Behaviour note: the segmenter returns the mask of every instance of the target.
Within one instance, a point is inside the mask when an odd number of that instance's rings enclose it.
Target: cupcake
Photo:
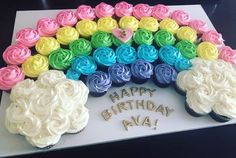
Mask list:
[[[225,61],[230,63],[236,65],[236,50],[233,50],[231,47],[227,46],[222,46],[224,47],[220,48],[219,53],[219,58],[224,60]]]
[[[23,63],[27,58],[31,56],[31,50],[27,47],[23,45],[19,44],[13,44],[15,45],[11,45],[4,50],[6,51],[4,51],[2,56],[4,61],[8,64],[11,65],[19,65]]]
[[[106,73],[101,71],[98,71],[88,76],[86,80],[86,84],[89,89],[90,94],[95,97],[99,97],[105,95],[109,88],[111,87],[112,83],[111,79],[109,74]]]
[[[98,30],[110,33],[112,33],[112,30],[118,27],[117,21],[114,19],[110,17],[105,17],[98,19],[97,23],[98,27]]]
[[[181,56],[182,57],[179,57],[176,61],[174,66],[177,72],[183,71],[184,70],[188,70],[192,65],[190,60],[186,58]]]
[[[79,38],[79,35],[75,28],[68,26],[60,28],[59,28],[56,34],[57,41],[61,44],[63,45],[67,45],[71,42]]]
[[[141,18],[141,19],[139,23],[139,28],[149,30],[147,31],[156,32],[158,30],[159,24],[157,20],[155,18],[151,17],[145,17]]]
[[[154,40],[157,46],[161,47],[163,46],[170,45],[174,45],[176,40],[174,36],[171,32],[165,30],[161,30],[157,32],[156,32],[154,36]]]
[[[196,42],[197,38],[197,32],[193,29],[192,28],[187,26],[182,26],[184,27],[181,27],[178,29],[176,34],[178,39],[181,40],[187,40],[193,43]]]
[[[116,63],[114,64],[108,68],[108,74],[110,75],[112,83],[112,85],[116,87],[120,87],[124,85],[128,82],[130,81],[131,77],[131,75],[130,68],[124,64]]]
[[[80,5],[76,10],[75,16],[76,14],[77,19],[81,20],[86,19],[90,20],[94,20],[96,17],[94,10],[91,6],[87,5]]]
[[[218,58],[218,51],[217,47],[213,44],[209,42],[203,42],[199,44],[197,48],[197,54],[200,58],[208,60],[214,60]]]
[[[137,30],[139,26],[139,22],[135,17],[131,16],[122,16],[124,17],[120,18],[119,23],[120,28],[125,29],[125,28],[129,28],[133,30],[134,31],[136,31]]]
[[[112,41],[114,45],[118,47],[119,46],[123,44],[133,45],[132,44],[132,37],[133,33],[132,29],[128,28],[124,29],[116,28],[117,29],[113,29],[112,32]]]
[[[180,71],[177,76],[176,81],[174,84],[175,91],[179,94],[183,96],[186,96],[186,84],[189,84],[187,83],[186,82],[186,76],[188,75],[187,71],[188,72],[187,70],[182,70],[184,71]]]
[[[91,41],[92,45],[94,48],[103,47],[110,47],[112,44],[112,38],[110,33],[105,32],[101,31],[98,31],[92,35]]]
[[[224,45],[224,41],[221,34],[214,30],[210,30],[206,32],[204,33],[203,33],[202,37],[202,41],[211,42],[211,43],[217,45],[215,46],[220,47]]]
[[[83,38],[80,38],[74,41],[69,44],[69,48],[72,52],[74,56],[86,56],[90,54],[92,50],[92,47],[90,41]]]
[[[183,57],[190,59],[195,58],[197,55],[197,46],[189,41],[185,40],[182,40],[178,42],[175,46],[180,52]]]
[[[66,78],[69,79],[75,80],[79,80],[80,74],[81,76],[80,72],[77,71],[71,68],[69,68],[66,73]]]
[[[178,24],[182,26],[183,25],[188,25],[191,19],[189,15],[189,14],[182,10],[176,10],[171,13],[171,18],[177,22]]]
[[[77,23],[77,19],[75,13],[71,10],[64,10],[62,11],[61,11],[57,14],[56,19],[57,23],[62,26],[73,26]]]
[[[166,30],[172,33],[173,34],[175,34],[177,31],[179,27],[180,26],[176,23],[177,22],[169,18],[166,18],[161,21],[159,27],[160,25],[160,29]]]
[[[134,33],[133,38],[134,40],[137,45],[145,44],[150,45],[152,44],[154,38],[152,32],[149,31],[144,29],[139,29]]]
[[[138,19],[140,19],[144,17],[150,17],[152,13],[152,8],[147,4],[140,4],[142,3],[135,5],[133,9],[133,15]]]
[[[127,16],[131,16],[133,11],[133,5],[128,3],[124,1],[122,1],[118,3],[115,5],[115,14],[116,16],[122,18],[120,17]]]
[[[155,5],[152,9],[152,16],[155,18],[160,21],[166,18],[170,17],[171,12],[169,8],[169,7],[166,6],[162,4],[157,4],[159,5]]]
[[[112,17],[114,14],[114,8],[110,5],[103,2],[102,2],[96,6],[95,9],[96,16],[99,18],[106,17]]]
[[[43,36],[44,37],[52,37],[56,35],[56,33],[60,26],[59,25],[56,21],[57,20],[55,20],[51,18],[44,18],[40,19],[37,23],[37,26],[36,27],[38,32],[41,37]]]
[[[136,50],[132,47],[126,44],[124,44],[122,45],[118,47],[117,46],[116,53],[117,61],[118,63],[127,64],[127,65],[133,63],[136,59]]]
[[[94,21],[86,19],[82,19],[84,20],[80,20],[76,25],[76,29],[81,36],[84,37],[88,38],[89,37],[93,35],[97,30],[97,23]]]
[[[142,84],[146,82],[149,78],[150,79],[153,74],[153,65],[150,63],[146,61],[141,59],[137,59],[134,63],[131,64],[131,71],[132,77],[131,77],[133,82],[138,84]]]
[[[50,54],[53,51],[61,47],[60,46],[60,45],[56,39],[52,37],[40,37],[39,41],[36,44],[35,48],[37,52],[41,54],[46,56]]]
[[[153,79],[154,83],[159,87],[163,88],[167,87],[176,81],[177,73],[175,69],[171,66],[167,64],[160,64],[156,66],[155,66],[154,70],[154,74]]]
[[[40,37],[38,32],[35,30],[31,28],[27,28],[23,29],[17,32],[16,35],[16,42],[19,44],[21,44],[27,47],[32,47],[36,44]]]
[[[201,20],[195,19],[196,20],[192,20],[189,22],[189,26],[195,30],[196,30],[198,35],[201,35],[209,30],[208,26],[207,26],[206,22],[205,22]]]
[[[142,45],[140,45],[137,50],[137,57],[140,59],[142,59],[148,62],[152,62],[151,63],[156,61],[158,58],[158,52],[156,48],[152,45],[148,45],[144,44]]]
[[[167,45],[168,46],[164,46],[160,48],[159,53],[159,59],[163,62],[172,66],[174,66],[177,60],[180,56],[181,55],[179,51],[175,47]]]

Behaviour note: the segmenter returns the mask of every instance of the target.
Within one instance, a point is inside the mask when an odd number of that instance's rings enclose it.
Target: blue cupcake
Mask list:
[[[85,75],[89,75],[95,72],[97,68],[97,66],[94,60],[91,56],[83,56],[79,57],[76,57],[73,61],[71,67],[74,70],[81,73],[81,74]]]
[[[132,47],[126,44],[122,44],[121,46],[117,47],[116,52],[117,61],[120,63],[125,64],[129,64],[133,63],[136,59],[136,50]]]
[[[164,46],[160,48],[159,53],[159,57],[161,61],[172,66],[174,66],[177,60],[181,55],[178,49],[172,46],[168,45],[166,46]]]
[[[189,69],[192,65],[191,61],[190,60],[186,58],[181,56],[182,57],[178,58],[175,64],[175,68],[178,72]]]
[[[161,64],[157,65],[154,69],[154,75],[153,80],[156,85],[162,88],[168,87],[171,84],[175,82],[177,77],[177,73],[175,69],[171,66],[167,64]]]
[[[106,73],[101,71],[98,71],[94,73],[88,76],[87,76],[86,80],[86,84],[89,89],[91,95],[95,97],[99,97],[105,95],[108,89],[111,87],[112,83],[111,79],[109,74]]]
[[[67,79],[78,80],[81,74],[81,73],[71,68],[70,67],[67,71],[66,76]]]
[[[132,80],[134,83],[141,84],[146,82],[153,74],[153,65],[150,63],[146,61],[141,59],[137,59],[133,64],[132,62],[131,68]]]
[[[142,59],[149,62],[153,62],[157,60],[158,58],[158,52],[156,48],[152,45],[143,44],[139,46],[137,50],[137,55],[139,59]]]
[[[118,63],[115,64],[108,68],[108,72],[110,76],[112,81],[112,85],[118,87],[125,85],[129,80],[130,82],[131,76],[130,68],[124,64]]]

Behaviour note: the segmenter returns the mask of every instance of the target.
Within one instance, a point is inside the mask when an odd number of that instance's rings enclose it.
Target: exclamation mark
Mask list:
[[[157,129],[158,121],[158,119],[156,119],[154,126],[155,126],[154,129],[155,131]]]

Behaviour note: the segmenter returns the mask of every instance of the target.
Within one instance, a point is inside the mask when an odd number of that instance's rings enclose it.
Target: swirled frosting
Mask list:
[[[112,82],[117,83],[121,83],[130,81],[131,77],[131,75],[130,68],[124,64],[118,63],[116,63],[114,64],[108,68],[108,72],[111,78]]]
[[[40,37],[38,32],[35,30],[31,28],[27,28],[23,29],[17,32],[16,35],[16,42],[19,44],[21,44],[27,47],[32,47],[36,44]]]
[[[133,38],[134,40],[138,45],[142,44],[146,44],[151,45],[153,41],[154,38],[152,32],[149,31],[144,29],[139,29],[134,33]]]
[[[110,17],[102,17],[104,18],[100,18],[97,22],[98,28],[98,30],[110,33],[112,32],[112,30],[118,27],[117,21],[114,19]]]
[[[168,45],[174,45],[176,40],[174,36],[171,32],[165,30],[161,30],[157,32],[156,32],[154,36],[154,40],[156,44],[160,47]]]
[[[176,70],[179,72],[185,70],[189,69],[192,65],[190,60],[184,57],[179,57],[175,63],[175,65],[174,65]]]
[[[202,34],[208,31],[208,29],[209,29],[207,25],[204,21],[196,19],[195,20],[191,20],[189,23],[189,26],[195,30],[196,30],[198,34]]]
[[[74,57],[72,51],[70,50],[60,48],[60,49],[55,50],[50,53],[49,58],[49,65],[53,68],[59,70],[66,70],[71,65],[73,57]]]
[[[37,30],[40,36],[49,37],[55,36],[58,29],[59,29],[59,24],[56,22],[57,21],[51,18],[44,18],[40,19],[37,23]]]
[[[61,44],[63,45],[67,45],[71,42],[79,38],[79,35],[75,28],[68,26],[64,26],[66,27],[59,28],[56,34],[57,41]]]
[[[157,4],[159,5],[155,5],[152,9],[152,16],[158,20],[162,20],[166,18],[170,17],[170,12],[171,14],[169,7],[166,6],[162,4]]]
[[[112,41],[114,45],[118,47],[119,46],[123,44],[126,44],[131,46],[133,41],[131,36],[131,39],[126,42],[125,43],[116,37],[117,36],[112,35]]]
[[[130,64],[136,60],[136,50],[132,47],[126,44],[122,44],[121,46],[117,47],[116,52],[117,62],[120,63],[126,64]]]
[[[152,6],[151,8],[148,4],[144,4],[140,3],[140,4],[135,5],[133,9],[133,14],[137,19],[141,19],[143,17],[150,17],[152,13]]]
[[[133,5],[128,3],[124,1],[122,1],[118,3],[115,5],[115,12],[116,16],[120,17],[127,16],[131,16],[133,11]]]
[[[214,30],[210,30],[208,31],[204,33],[203,32],[202,39],[204,41],[210,42],[214,44],[218,47],[222,47],[220,46],[224,45],[224,41],[221,34]]]
[[[57,23],[62,26],[73,26],[77,23],[77,19],[75,13],[71,10],[64,10],[62,11],[61,11],[57,14],[56,19]]]
[[[97,68],[97,66],[94,60],[91,56],[82,56],[80,57],[76,57],[73,61],[71,67],[74,70],[81,73],[81,74],[85,75],[89,75],[95,73],[95,72]]]
[[[197,52],[198,56],[204,59],[211,60],[217,59],[218,57],[218,51],[217,47],[213,44],[209,42],[203,42],[199,44],[197,48]]]
[[[131,64],[131,73],[135,78],[142,79],[147,79],[151,78],[151,77],[153,74],[153,65],[150,63],[146,61],[141,59],[137,59],[136,61]]]
[[[219,54],[219,58],[224,60],[224,61],[228,62],[232,64],[235,64],[236,66],[236,50],[233,50],[231,47],[227,46],[222,46],[224,47],[220,48]]]
[[[13,45],[9,45],[11,46],[7,47],[3,53],[3,58],[6,63],[12,65],[19,65],[23,63],[27,58],[31,56],[31,50],[27,47],[23,45],[19,44],[15,44]]]
[[[53,51],[61,47],[60,46],[60,45],[56,39],[52,37],[41,37],[37,43],[36,44],[35,48],[37,52],[43,55],[48,55]]]
[[[76,28],[80,35],[84,37],[89,37],[93,35],[97,30],[97,23],[91,20],[86,19],[82,19],[84,20],[80,20],[76,25]]]
[[[193,29],[192,28],[187,26],[182,26],[184,27],[180,27],[177,31],[177,38],[180,40],[187,40],[191,42],[195,42],[197,38],[197,32]]]
[[[110,5],[103,2],[102,2],[96,6],[95,9],[96,16],[99,18],[106,17],[110,17],[114,15],[114,8]]]
[[[160,29],[163,29],[168,31],[174,34],[178,30],[179,26],[176,22],[176,21],[173,20],[169,18],[166,18],[161,21],[159,27],[160,25]]]
[[[79,74],[81,73],[71,68],[69,68],[66,73],[66,77],[67,79],[78,80],[81,74]]]
[[[95,61],[96,61],[98,65],[105,66],[110,66],[114,64],[115,62],[116,64],[116,57],[115,53],[112,48],[106,47],[99,47],[101,48],[97,48],[93,53],[93,57]]]
[[[178,42],[175,46],[181,53],[183,57],[190,59],[191,59],[197,56],[197,46],[189,41],[185,40],[182,40]]]
[[[90,41],[87,40],[83,38],[79,38],[79,39],[74,41],[69,44],[69,47],[71,51],[72,51],[74,56],[85,56],[90,54],[92,50],[92,47]]]
[[[106,73],[101,71],[96,71],[96,72],[88,76],[87,75],[86,82],[87,87],[88,85],[89,91],[97,93],[103,93],[107,91],[111,86],[112,82],[109,74]]]
[[[79,20],[83,19],[94,20],[96,17],[94,9],[90,6],[88,5],[82,5],[78,6],[78,7],[75,14],[76,14],[76,16]]]
[[[112,38],[110,33],[105,32],[101,31],[98,31],[92,35],[91,41],[92,45],[94,48],[103,47],[110,47],[112,44]]]
[[[49,69],[49,65],[48,58],[45,56],[38,54],[31,56],[25,61],[24,62],[22,65],[22,69],[26,76],[34,78],[39,77],[37,76],[43,72],[47,71]]]
[[[157,81],[162,84],[170,84],[175,81],[176,81],[177,73],[173,67],[167,64],[161,64],[157,65],[154,69],[154,74]]]
[[[134,31],[136,31],[137,30],[139,26],[139,22],[135,17],[131,16],[124,16],[120,18],[119,22],[119,26],[124,29],[125,28],[129,28],[133,30]]]
[[[158,52],[156,48],[152,45],[148,45],[145,44],[141,45],[140,45],[137,50],[137,57],[140,59],[142,59],[148,62],[153,62],[157,60],[158,56]]]
[[[167,45],[168,46],[164,46],[160,48],[159,53],[159,58],[165,63],[173,66],[173,64],[174,66],[177,60],[180,56],[181,55],[179,51],[175,47]]]
[[[13,87],[19,82],[23,80],[24,80],[25,75],[24,74],[22,70],[16,65],[12,65],[10,66],[4,67],[0,69],[0,90],[9,90]]]
[[[189,15],[189,14],[182,10],[176,10],[171,13],[171,18],[176,21],[179,25],[188,25],[191,19]]]
[[[145,29],[150,31],[152,32],[156,32],[158,30],[159,24],[157,20],[155,18],[151,17],[145,17],[141,18],[141,19],[139,23],[139,28]]]

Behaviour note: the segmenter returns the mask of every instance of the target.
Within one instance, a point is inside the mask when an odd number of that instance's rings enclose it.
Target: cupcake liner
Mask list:
[[[137,78],[133,76],[131,76],[131,81],[137,84],[143,84],[148,81],[148,78],[144,79]]]
[[[165,84],[161,83],[158,81],[157,80],[155,77],[155,74],[154,76],[153,74],[152,79],[155,84],[156,85],[161,88],[166,88],[170,86],[170,84]]]
[[[110,67],[106,66],[97,65],[97,69],[99,70],[107,73],[108,72],[108,68]]]
[[[186,101],[185,104],[185,109],[191,116],[196,117],[200,117],[204,115],[197,113],[189,107],[188,103]]]
[[[124,86],[127,82],[125,82],[117,83],[113,81],[112,84],[112,86],[116,87],[120,87]]]
[[[213,111],[209,113],[211,114],[210,115],[212,119],[218,122],[222,123],[230,121],[231,119],[225,116],[223,116],[218,114]]]
[[[53,147],[54,146],[56,145],[49,145],[47,146],[42,148],[36,147],[37,148],[43,150],[47,150]]]
[[[93,92],[90,91],[89,94],[94,97],[100,97],[106,94],[107,92],[106,91],[101,93]]]
[[[173,85],[174,88],[177,93],[183,96],[186,96],[186,92],[185,92],[179,88],[177,84],[176,85],[176,81]]]

